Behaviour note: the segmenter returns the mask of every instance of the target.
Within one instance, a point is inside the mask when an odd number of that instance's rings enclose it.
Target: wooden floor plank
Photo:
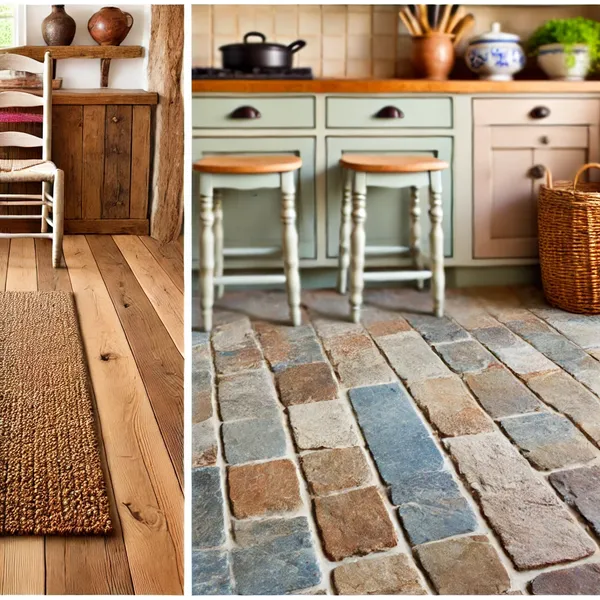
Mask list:
[[[149,236],[140,236],[140,239],[148,249],[170,278],[180,292],[184,293],[184,266],[183,249],[180,243],[177,241],[167,244],[163,244]]]
[[[6,536],[0,538],[0,594],[43,594],[45,590],[44,555],[44,538],[40,536]],[[37,287],[37,280],[35,262],[35,248],[33,239],[18,238],[11,240],[6,283],[6,291],[35,291]]]
[[[99,435],[99,447],[104,467],[114,532],[109,536],[64,537],[60,536],[46,536],[46,593],[52,595],[67,595],[110,594],[129,595],[134,593],[119,519],[111,483],[110,475],[106,471],[107,462],[102,437]],[[61,268],[53,269],[51,260],[52,244],[50,240],[38,239],[36,243],[36,254],[38,290],[72,291],[70,280],[63,256]],[[100,431],[99,422],[96,429]]]
[[[3,237],[0,241],[0,291],[3,291],[5,288],[8,265],[8,261],[10,248],[10,240]]]
[[[128,557],[135,593],[140,594],[181,594],[183,587],[183,496],[140,375],[118,317],[86,239],[81,236],[65,237],[64,252],[76,301],[81,329],[100,419],[108,463]]]
[[[86,237],[119,317],[143,380],[164,440],[177,473],[180,484],[183,490],[183,359],[128,264],[111,237],[98,235]]]
[[[112,236],[159,316],[168,331],[179,351],[183,356],[184,350],[183,313],[183,295],[173,284],[168,276],[147,248],[137,236]]]

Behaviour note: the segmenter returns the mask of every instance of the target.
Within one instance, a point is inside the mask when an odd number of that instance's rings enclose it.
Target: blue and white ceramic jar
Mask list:
[[[493,23],[491,31],[471,39],[465,54],[465,60],[470,70],[479,75],[482,80],[503,81],[512,80],[514,74],[522,70],[526,62],[525,54],[519,43],[520,39],[517,35],[502,32],[499,23]]]

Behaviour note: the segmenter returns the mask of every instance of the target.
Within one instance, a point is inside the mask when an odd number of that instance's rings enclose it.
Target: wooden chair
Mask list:
[[[420,290],[423,286],[423,281],[430,278],[434,305],[434,314],[439,317],[443,316],[445,282],[442,219],[442,184],[441,171],[449,167],[447,163],[434,157],[420,156],[370,154],[366,155],[344,154],[340,161],[344,174],[344,185],[340,234],[338,288],[341,293],[346,293],[348,270],[350,266],[350,304],[351,318],[355,323],[359,323],[365,281],[417,281]],[[367,215],[367,190],[369,186],[392,188],[411,187],[410,232],[410,247],[379,248],[366,246],[364,223]],[[414,270],[364,272],[365,254],[380,254],[385,251],[396,253],[408,252],[413,256]],[[429,216],[431,225],[430,238],[430,269],[425,270],[420,245],[421,230],[420,219],[419,188],[429,186]]]
[[[201,306],[204,331],[211,331],[215,284],[220,298],[223,293],[224,285],[285,283],[292,322],[295,327],[301,323],[298,236],[296,225],[295,190],[294,172],[302,166],[302,159],[293,155],[216,155],[204,157],[194,164],[194,170],[200,173],[200,269]],[[284,274],[223,275],[224,256],[262,256],[279,252],[279,248],[242,248],[228,249],[223,247],[223,218],[221,189],[249,190],[247,189],[281,188],[281,218],[283,226],[283,240],[282,247]]]
[[[53,267],[58,267],[61,261],[64,224],[64,172],[56,167],[51,160],[52,120],[52,66],[51,55],[47,51],[43,63],[22,55],[6,54],[0,55],[0,70],[22,71],[34,74],[41,74],[43,79],[43,96],[21,91],[0,91],[0,108],[15,108],[42,107],[42,137],[19,131],[0,131],[0,147],[42,148],[41,159],[0,159],[0,183],[6,184],[23,183],[41,183],[41,194],[0,194],[0,206],[41,206],[41,214],[12,214],[0,215],[0,219],[40,219],[40,233],[0,233],[1,238],[31,237],[52,239],[52,259]],[[52,232],[48,233],[48,226],[52,227]],[[52,195],[49,193],[52,185]]]

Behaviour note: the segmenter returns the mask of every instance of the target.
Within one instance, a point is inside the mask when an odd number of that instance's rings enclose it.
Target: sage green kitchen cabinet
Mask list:
[[[337,257],[338,254],[342,185],[339,161],[344,153],[428,155],[441,159],[452,165],[453,138],[440,136],[348,137],[327,136],[326,141],[327,171],[327,257]],[[365,226],[368,246],[409,246],[409,189],[395,189],[370,187],[367,191],[367,217]],[[452,195],[452,168],[447,168],[442,174],[443,191],[442,202],[444,213],[443,225],[444,231],[444,250],[447,257],[452,256]],[[422,247],[427,250],[429,229],[428,210],[428,191],[425,187],[420,194],[422,221]]]
[[[296,194],[297,223],[299,235],[299,255],[301,259],[311,259],[316,257],[315,217],[315,139],[311,137],[265,137],[258,135],[254,137],[194,137],[192,144],[192,153],[194,162],[207,155],[230,154],[295,154],[303,160],[302,168],[296,173]],[[282,232],[280,215],[281,209],[279,189],[254,189],[250,190],[223,190],[223,207],[224,239],[225,247],[234,248],[272,247],[281,246]],[[198,202],[193,202],[192,220],[193,239],[198,241]],[[193,197],[198,198],[198,176],[194,173],[193,182]],[[193,259],[198,260],[198,243],[193,243]],[[281,259],[270,260],[274,265],[281,264]],[[253,177],[241,175],[238,177]]]

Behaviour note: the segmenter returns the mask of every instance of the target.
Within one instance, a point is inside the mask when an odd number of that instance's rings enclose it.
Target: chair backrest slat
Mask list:
[[[0,133],[0,147],[14,146],[23,147],[43,147],[44,143],[44,139],[35,135],[23,132],[15,131],[5,131]]]
[[[44,71],[44,63],[28,57],[16,54],[7,53],[0,55],[0,70],[22,71],[37,74],[42,74]]]
[[[17,91],[7,91],[3,92],[0,92],[0,108],[25,107],[37,107],[45,105],[43,97],[29,93]]]

